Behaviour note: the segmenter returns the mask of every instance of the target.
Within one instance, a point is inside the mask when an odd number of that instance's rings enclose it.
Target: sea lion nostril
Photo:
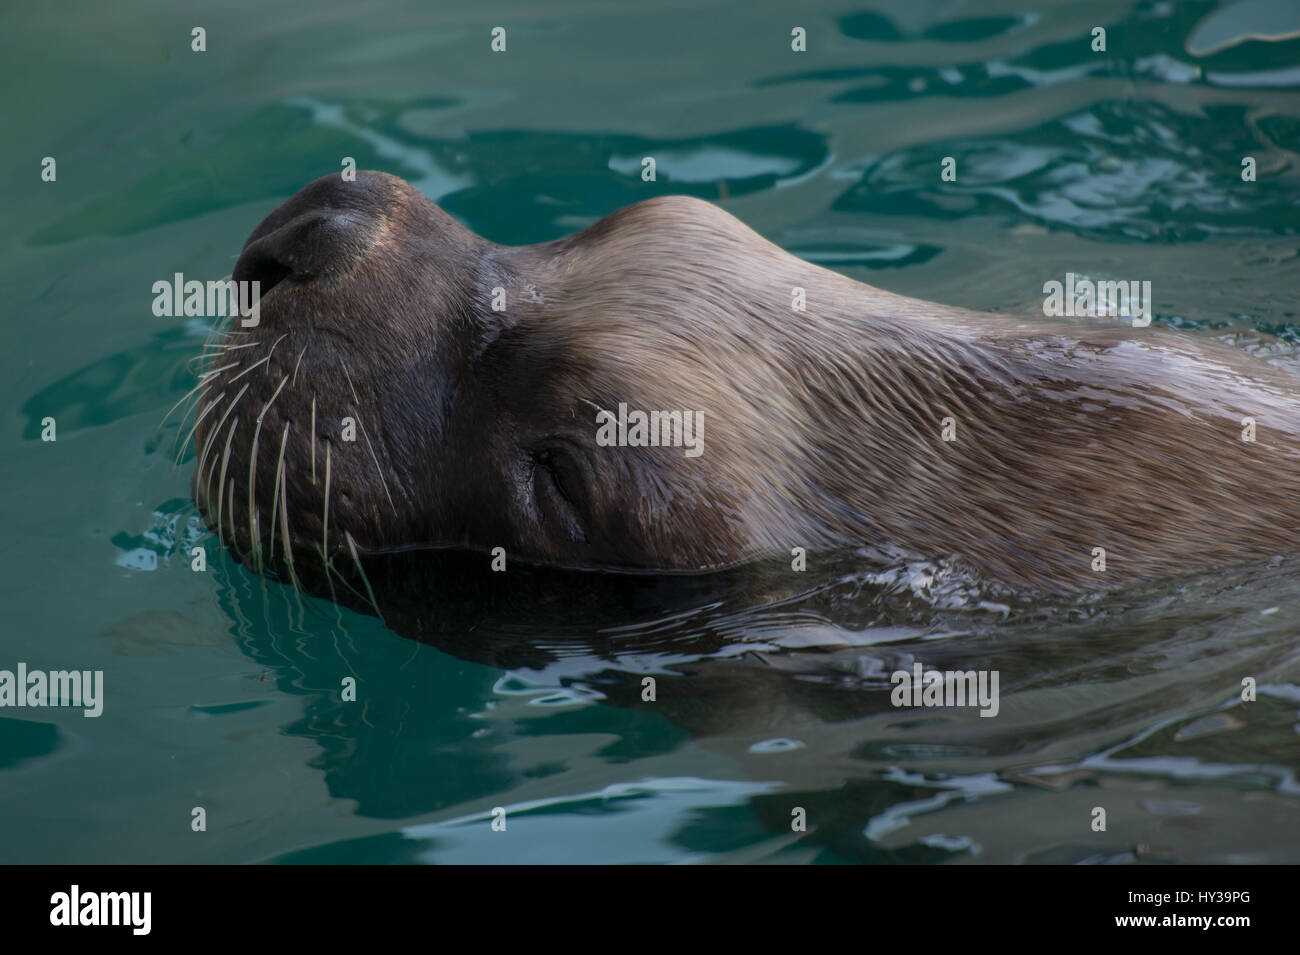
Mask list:
[[[232,277],[236,281],[260,281],[260,294],[264,295],[275,285],[287,278],[306,279],[320,275],[334,265],[346,263],[362,252],[366,245],[364,237],[364,220],[354,213],[329,210],[304,213],[264,233],[265,224],[255,231],[236,264]]]
[[[265,295],[278,283],[293,273],[292,267],[261,250],[249,249],[241,255],[232,274],[232,278],[237,282],[259,282],[258,290],[261,295]]]

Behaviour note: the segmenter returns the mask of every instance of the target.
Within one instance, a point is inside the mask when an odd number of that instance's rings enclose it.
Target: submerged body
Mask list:
[[[466,546],[552,564],[627,570],[708,570],[771,554],[859,544],[925,556],[956,556],[988,579],[1022,590],[1073,591],[1300,549],[1300,379],[1229,349],[1158,328],[1013,319],[959,310],[881,291],[791,256],[708,202],[680,197],[655,198],[616,212],[575,236],[535,246],[503,248],[467,231],[401,179],[364,172],[352,183],[334,176],[314,182],[270,215],[250,236],[233,278],[261,281],[260,324],[229,331],[202,389],[196,432],[195,499],[206,518],[248,559],[289,571],[403,547]],[[680,411],[702,424],[696,455],[681,446],[618,444],[597,437],[620,406],[644,412]]]

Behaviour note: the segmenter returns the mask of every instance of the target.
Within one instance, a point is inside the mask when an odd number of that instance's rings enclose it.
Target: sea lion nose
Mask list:
[[[304,280],[314,278],[328,271],[332,265],[348,261],[365,248],[366,243],[359,241],[359,224],[353,213],[309,212],[296,217],[277,228],[248,242],[234,267],[232,278],[237,282],[258,281],[260,294],[265,295],[278,283],[289,278]]]
[[[308,280],[348,266],[369,247],[374,228],[392,201],[383,176],[362,172],[354,180],[346,181],[337,175],[328,176],[309,184],[270,214],[250,235],[232,273],[235,282],[259,281],[261,296],[285,279]]]

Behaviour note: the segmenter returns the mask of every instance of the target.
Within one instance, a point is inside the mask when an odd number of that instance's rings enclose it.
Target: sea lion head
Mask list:
[[[259,321],[233,320],[203,383],[195,436],[194,498],[208,523],[254,564],[349,562],[359,553],[432,546],[504,547],[511,556],[576,567],[695,569],[730,564],[751,555],[757,511],[747,501],[763,483],[763,466],[730,456],[730,468],[711,467],[718,444],[736,443],[736,427],[763,432],[763,421],[733,413],[731,427],[708,414],[719,406],[718,388],[735,377],[698,301],[707,273],[658,279],[653,256],[671,257],[684,236],[661,226],[676,213],[684,227],[722,211],[696,200],[650,200],[609,217],[576,236],[538,246],[506,249],[473,234],[407,183],[383,173],[360,172],[352,182],[335,175],[314,181],[270,214],[250,235],[232,274],[235,282],[260,282]],[[619,407],[665,415],[622,444],[599,440],[618,430]],[[643,244],[658,235],[663,247]],[[781,531],[779,519],[762,526]]]
[[[962,559],[979,573],[1017,588],[1075,591],[1122,579],[1166,574],[1295,549],[1300,488],[1300,401],[1293,376],[1173,333],[1004,319],[894,295],[799,260],[708,202],[663,196],[620,209],[572,236],[532,246],[500,247],[467,230],[407,183],[380,173],[318,179],[271,214],[249,237],[232,278],[262,286],[258,322],[232,321],[203,381],[196,420],[195,498],[208,523],[253,564],[332,569],[374,553],[430,547],[503,548],[509,557],[568,567],[656,571],[713,569],[799,548],[847,547]],[[1237,439],[1240,420],[1268,409],[1270,444]]]

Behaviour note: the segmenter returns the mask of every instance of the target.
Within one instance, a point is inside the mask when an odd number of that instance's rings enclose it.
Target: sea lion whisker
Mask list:
[[[239,338],[255,338],[256,336],[254,332],[236,329],[225,332],[221,348],[236,347],[231,345],[231,340]],[[254,341],[247,344],[260,344],[260,341]],[[203,347],[219,347],[210,344]]]
[[[235,381],[254,370],[258,367],[268,362],[271,356],[268,354],[231,379],[231,384]]]
[[[231,328],[233,316],[224,316],[219,318],[210,326],[203,345],[204,349],[211,347],[220,340],[223,345],[227,344],[230,336],[248,334]]]
[[[198,426],[210,411],[224,398],[226,393],[223,391],[210,401],[202,410],[196,418],[177,454],[174,463],[174,467],[179,466],[180,460],[184,453],[185,449],[193,438]]]
[[[355,404],[360,404],[360,400],[358,396],[347,366],[346,362],[340,359],[340,364],[343,369],[351,391]]]
[[[280,341],[287,337],[287,333],[282,335],[275,340],[268,352],[266,358],[269,361]]]
[[[317,550],[322,562],[322,566],[325,572],[324,578],[329,588],[332,602],[337,603],[337,594],[334,589],[332,577],[334,571],[330,561],[323,550],[317,544]],[[339,608],[335,608],[336,612]]]
[[[222,368],[211,372],[207,372],[200,376],[197,384],[191,388],[179,399],[170,407],[161,420],[158,426],[160,428],[163,426],[178,407],[201,390],[210,378],[217,373],[226,369]],[[235,367],[238,363],[234,365],[224,367]]]
[[[313,487],[316,483],[316,454],[315,450],[316,444],[316,397],[314,393],[312,397],[311,414],[311,429],[309,437],[309,441],[311,462],[311,480]]]
[[[230,343],[224,340],[220,342],[209,342],[201,345],[198,354],[202,357],[209,357],[213,355],[220,354],[231,349]]]
[[[337,577],[339,583],[358,599],[365,600],[366,596],[356,589],[333,563],[332,560],[325,560],[324,564],[326,572],[326,578],[329,583],[332,600],[337,603],[337,594],[334,590],[332,579]]]
[[[257,346],[261,342],[253,341],[237,344],[230,341],[235,333],[231,333],[220,345],[202,345],[200,351],[187,362],[187,367],[192,367],[197,363],[201,366],[205,361],[209,367],[223,356],[243,349]]]
[[[282,379],[279,385],[256,418],[256,426],[249,456],[248,505],[251,556],[256,570],[260,573],[262,564],[260,542],[255,533],[254,523],[255,505],[255,488],[256,468],[260,437],[260,430],[265,416],[288,380],[287,374]]]
[[[268,547],[269,558],[274,561],[274,543],[276,527],[276,517],[282,485],[284,478],[284,454],[291,423],[286,421],[282,434],[282,438],[274,478],[273,500],[270,512],[271,522],[271,530]]]
[[[378,618],[383,622],[383,616],[379,608],[377,600],[364,568],[360,562],[355,542],[350,532],[345,531],[345,536],[353,559],[367,592],[371,606]]]
[[[217,339],[225,324],[222,317],[219,317],[210,324],[208,330],[204,343],[204,348],[212,345]]]
[[[299,367],[307,349],[305,344],[297,359],[292,376],[291,387],[296,386],[296,379]]]
[[[198,393],[205,383],[201,382],[192,388],[168,410],[155,428],[155,434],[161,432],[165,427],[168,420],[177,407]],[[195,406],[190,406],[185,411],[180,420],[177,430],[177,437],[183,428],[184,422],[189,416]],[[195,405],[203,400],[203,394],[198,394],[195,398]],[[173,445],[173,452],[176,448],[176,443],[174,438]]]
[[[247,348],[254,347],[261,343],[256,341],[239,344],[232,344],[227,340],[219,345],[209,345],[201,347],[203,351],[211,350],[211,355],[216,355]]]
[[[232,476],[228,482],[228,494],[229,502],[228,515],[230,523],[232,548],[237,542],[237,534],[235,524],[233,499],[235,487],[234,477]]]
[[[287,485],[285,472],[282,467],[279,472],[280,486],[280,494],[279,498],[282,536],[283,540],[282,545],[291,581],[295,592],[300,592],[302,588],[296,574],[293,556],[292,542],[288,520],[287,505]]]
[[[234,418],[228,432],[222,459],[217,489],[218,504],[217,525],[219,541],[224,545],[222,518],[222,512],[224,501],[222,491],[226,483],[226,474],[231,443],[240,419]],[[231,508],[233,511],[233,477],[231,483]],[[232,544],[234,543],[233,522],[232,516]]]
[[[325,482],[324,493],[323,524],[322,555],[328,554],[328,527],[331,481],[331,445],[327,440],[326,447]]]
[[[185,364],[186,371],[198,377],[226,352],[225,347],[210,352],[205,348],[198,353],[190,357]]]
[[[237,361],[220,367],[207,370],[199,374],[199,383],[192,391],[201,387],[215,377],[226,371],[240,366],[243,362]]]
[[[376,473],[380,481],[394,514],[397,515],[397,510],[375,452],[367,431],[359,413],[354,410],[357,422],[366,441],[369,452],[376,469]]]
[[[359,412],[354,408],[354,415],[368,446],[369,452],[376,469],[376,473],[379,478],[394,514],[397,515],[397,510],[370,439]],[[360,401],[353,382],[346,361],[339,360],[351,390],[355,405],[360,405]]]
[[[190,375],[201,381],[204,374],[210,369],[213,364],[223,356],[225,352],[214,352],[207,354],[197,354],[190,357],[185,364],[185,371]]]
[[[204,464],[207,460],[209,452],[216,438],[219,434],[228,416],[249,388],[247,383],[229,404],[209,435],[202,454],[197,464],[197,470],[202,471]],[[212,474],[208,473],[205,485],[205,490],[210,490],[210,485]],[[218,497],[221,492],[218,488]]]

